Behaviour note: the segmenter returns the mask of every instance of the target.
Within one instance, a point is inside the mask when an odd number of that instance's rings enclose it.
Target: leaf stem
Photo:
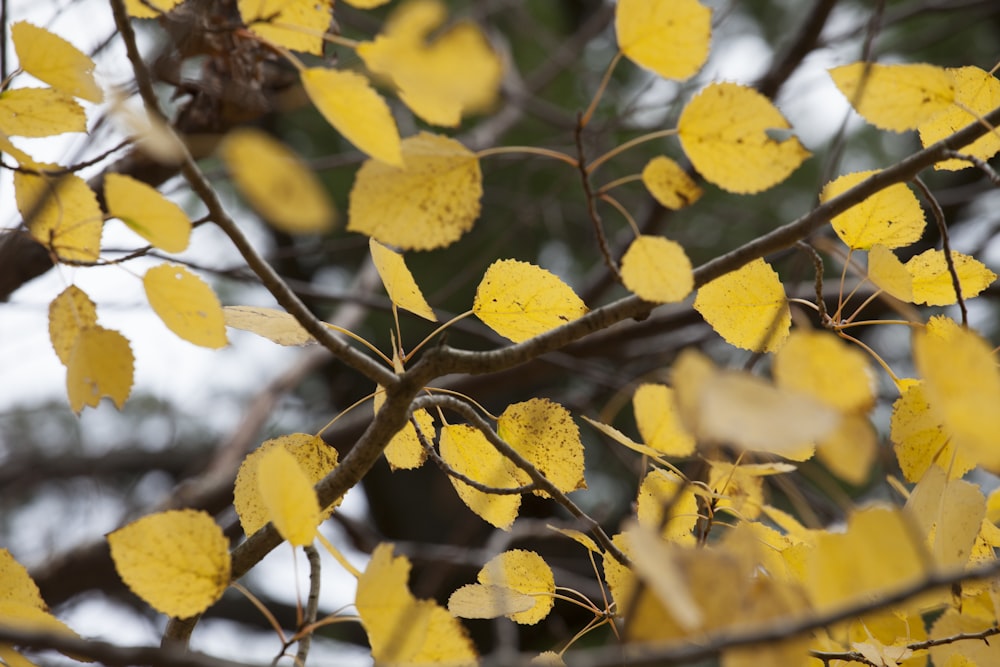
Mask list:
[[[558,160],[574,167],[578,167],[578,161],[569,155],[560,151],[540,147],[528,146],[497,146],[478,151],[475,156],[480,159],[496,155],[509,154],[533,154]]]
[[[321,532],[317,530],[316,536],[319,541],[341,566],[356,578],[360,578],[362,573],[348,561],[343,555]]]
[[[651,141],[661,138],[676,135],[679,131],[675,128],[671,128],[648,133],[634,138],[612,149],[589,163],[586,169],[588,173],[592,173],[601,165],[612,158],[633,147]]]
[[[642,174],[632,174],[614,180],[598,188],[596,192],[597,195],[603,195],[613,188],[633,182],[642,180]]]
[[[408,353],[402,359],[403,363],[407,363],[412,357],[416,353],[438,334],[457,322],[473,314],[474,310],[470,310],[456,316],[442,324],[429,334]]]
[[[614,207],[623,216],[631,228],[636,237],[642,236],[637,223],[627,209],[615,198],[607,194],[600,194],[598,198]]]
[[[602,78],[597,90],[587,109],[582,115],[580,119],[580,127],[586,127],[592,117],[601,98],[606,89],[614,70],[621,59],[623,55],[620,50],[612,59]]]

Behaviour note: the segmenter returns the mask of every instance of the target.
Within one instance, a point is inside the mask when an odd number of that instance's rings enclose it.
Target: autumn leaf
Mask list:
[[[132,390],[134,370],[134,357],[128,340],[118,332],[94,325],[80,330],[76,336],[67,364],[67,392],[71,408],[78,413],[86,406],[96,407],[102,397],[109,396],[120,410]]]
[[[77,339],[82,332],[97,325],[96,305],[78,286],[70,285],[49,303],[49,334],[54,349],[61,362],[65,365],[69,364]]]
[[[9,136],[36,137],[43,137],[72,132],[86,132],[86,116],[82,107],[71,97],[55,89],[47,88],[21,88],[0,92],[0,131]]]
[[[879,288],[895,298],[908,303],[913,302],[913,277],[904,265],[888,247],[877,243],[869,248],[868,263],[868,278]]]
[[[498,435],[545,476],[556,488],[565,493],[586,488],[584,477],[584,453],[579,431],[568,410],[559,404],[547,399],[533,398],[527,401],[509,405],[499,417],[497,428]],[[526,472],[520,472],[522,483],[530,482]],[[544,491],[536,490],[535,495],[548,496]]]
[[[448,610],[453,616],[469,619],[488,619],[508,616],[531,609],[535,604],[535,600],[532,596],[523,594],[503,586],[485,586],[481,584],[468,584],[453,592],[448,601]]]
[[[490,265],[477,289],[473,306],[475,315],[497,333],[517,343],[527,340],[583,316],[587,311],[586,306],[570,287],[553,274],[535,265],[515,260],[499,260]]]
[[[831,221],[835,232],[850,248],[867,250],[876,243],[892,249],[912,244],[922,236],[926,222],[922,207],[908,186],[898,183],[889,186],[872,195],[843,213],[834,217]],[[827,184],[820,195],[820,202],[825,202],[845,192],[878,172],[864,171],[841,176]]]
[[[156,18],[162,13],[168,12],[184,0],[125,0],[126,11],[132,16],[136,18]],[[157,8],[159,12],[152,9],[147,5]]]
[[[694,307],[723,339],[735,346],[753,351],[774,351],[782,345],[790,330],[791,318],[783,285],[774,269],[762,259],[756,259],[737,270],[722,276],[701,287],[694,302]]]
[[[619,0],[616,9],[615,29],[619,47],[624,55],[637,64],[653,71],[667,79],[683,80],[692,76],[701,68],[708,56],[711,33],[711,10],[695,0]]]
[[[680,301],[687,297],[695,285],[691,264],[682,246],[675,242],[659,236],[641,235],[634,240],[624,254],[621,261],[621,269],[622,281],[627,288],[644,300],[656,303],[671,303]]]
[[[369,246],[373,262],[385,287],[390,299],[394,305],[433,322],[438,320],[418,287],[402,256],[383,245],[374,239],[369,239]]]
[[[914,488],[904,508],[913,523],[928,540],[934,560],[940,566],[947,568],[964,566],[969,560],[983,520],[986,515],[986,499],[976,484],[958,479],[950,479],[941,467],[931,466]]]
[[[977,460],[972,457],[972,453],[956,447],[956,443],[945,430],[940,417],[931,409],[923,383],[911,380],[904,386],[901,396],[893,405],[890,427],[890,435],[900,469],[907,481],[918,482],[932,464],[948,470],[951,476],[960,477],[976,466]]]
[[[683,429],[674,401],[674,390],[666,385],[645,383],[637,387],[632,397],[633,411],[638,428],[644,442],[651,447],[669,456],[687,456],[693,453],[695,448],[694,438]]]
[[[879,438],[868,418],[859,414],[843,415],[833,431],[825,436],[816,446],[816,458],[838,478],[850,484],[860,486],[868,479],[878,454]]]
[[[324,43],[323,36],[328,30],[332,19],[333,0],[239,0],[237,4],[241,17],[250,30],[270,42],[294,51],[300,51],[322,56]]]
[[[678,121],[678,134],[685,152],[695,167],[705,179],[728,191],[740,194],[751,194],[765,190],[785,180],[810,154],[794,136],[779,140],[771,137],[774,131],[791,129],[788,122],[769,100],[752,88],[731,83],[713,83],[706,87],[685,106]]]
[[[501,61],[478,26],[468,21],[457,21],[441,31],[441,27],[447,18],[447,6],[438,0],[410,0],[399,5],[386,21],[382,32],[372,41],[359,44],[356,51],[371,72],[388,77],[399,89],[400,97],[417,116],[431,124],[452,127],[457,126],[463,115],[485,111],[495,105],[503,73]]]
[[[0,600],[24,605],[43,610],[47,608],[41,596],[39,589],[26,568],[17,561],[7,549],[0,547]]]
[[[944,110],[918,126],[921,144],[926,147],[941,140],[977,120],[1000,105],[1000,81],[990,73],[973,66],[945,70],[951,75],[955,85],[955,97],[953,103]],[[959,151],[964,154],[988,160],[1000,151],[1000,139],[995,132],[990,132]],[[959,159],[948,159],[935,164],[935,170],[959,170],[974,166],[971,162]]]
[[[99,258],[101,234],[103,227],[103,215],[94,192],[80,177],[74,174],[66,174],[56,177],[46,177],[17,171],[14,175],[15,196],[18,209],[25,221],[32,236],[61,259],[68,261],[93,262]]]
[[[950,107],[955,97],[954,80],[949,72],[942,68],[924,64],[902,64],[886,65],[875,63],[859,62],[830,69],[829,73],[837,87],[860,115],[879,128],[899,132],[913,129]]]
[[[665,156],[657,156],[649,161],[644,168],[641,175],[643,183],[651,194],[660,204],[669,209],[675,210],[683,208],[696,202],[703,194],[702,188],[676,162]]]
[[[316,343],[315,339],[299,323],[292,315],[284,311],[271,308],[247,306],[226,306],[222,308],[226,326],[254,333],[280,345],[289,346],[299,346]]]
[[[875,404],[874,377],[867,355],[856,348],[848,345],[831,333],[797,330],[792,332],[782,347],[774,356],[773,373],[776,384],[780,387],[804,393],[842,412],[865,413]]]
[[[115,567],[122,579],[132,591],[159,612],[178,618],[187,618],[202,612],[219,599],[229,583],[231,566],[228,541],[221,529],[207,513],[193,510],[172,510],[147,516],[109,534],[108,539]]]
[[[239,190],[264,219],[280,230],[292,234],[321,233],[330,230],[335,219],[335,211],[326,190],[313,170],[285,145],[259,130],[248,128],[238,128],[227,133],[220,146],[220,153]]]
[[[694,544],[695,539],[693,531],[699,517],[697,498],[693,486],[684,482],[677,474],[655,467],[646,474],[640,485],[636,501],[636,519],[640,524],[660,533],[661,537],[665,540],[682,544]]]
[[[408,422],[401,430],[394,435],[384,450],[384,454],[392,470],[404,469],[408,470],[420,467],[426,459],[427,453],[412,423]],[[425,438],[432,441],[434,437],[434,419],[428,411],[423,409],[414,411],[413,415],[419,425]],[[373,407],[376,414],[380,410],[385,401],[385,393],[383,388],[378,387],[373,397]]]
[[[11,35],[19,61],[19,67],[36,78],[67,94],[96,103],[103,102],[103,92],[96,82],[93,72],[95,67],[94,63],[90,58],[64,39],[44,29],[23,21],[11,25]]]
[[[520,487],[525,475],[517,466],[498,451],[476,427],[460,424],[442,426],[439,448],[441,457],[450,468],[474,481],[492,488],[502,489]],[[508,531],[517,517],[521,502],[521,494],[492,494],[481,491],[453,477],[449,478],[461,500],[476,514],[491,525]]]
[[[931,249],[912,257],[904,266],[912,278],[913,303],[934,306],[947,306],[957,302],[952,276],[942,250]],[[981,262],[970,256],[951,250],[952,262],[959,280],[959,285],[964,299],[974,298],[996,280],[997,276]]]
[[[300,466],[295,456],[284,447],[271,447],[262,453],[257,465],[257,481],[260,497],[271,521],[282,537],[294,546],[306,546],[312,543],[321,519],[320,507],[312,482]]]
[[[364,76],[353,72],[316,67],[301,71],[302,84],[310,99],[324,118],[350,142],[372,157],[389,165],[399,167],[403,165],[398,129],[387,105]]]
[[[110,173],[105,176],[104,191],[109,215],[118,218],[152,245],[167,252],[176,253],[186,249],[189,242],[192,226],[187,216],[179,206],[163,197],[158,191],[148,185],[123,174]]]
[[[168,328],[180,337],[202,347],[219,348],[228,344],[225,328],[225,322],[221,306],[214,292],[205,282],[181,265],[165,263],[147,270],[143,281],[147,297],[152,308]]]
[[[350,194],[348,230],[363,233],[383,243],[405,250],[427,250],[450,245],[471,229],[480,212],[480,199],[482,195],[482,178],[478,158],[460,143],[447,137],[422,132],[403,141],[401,157],[398,166],[372,160],[366,161],[358,171]]]
[[[505,615],[517,623],[524,625],[534,625],[546,617],[554,606],[555,581],[551,568],[540,555],[533,551],[516,549],[501,553],[488,561],[476,576],[479,583],[485,586],[510,590],[533,597],[533,603],[530,608]]]

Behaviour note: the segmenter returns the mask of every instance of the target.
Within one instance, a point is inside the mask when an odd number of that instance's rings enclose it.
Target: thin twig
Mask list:
[[[962,294],[960,280],[954,262],[950,245],[950,239],[943,209],[928,187],[919,177],[914,177],[913,182],[924,196],[931,210],[939,231],[942,241],[942,247],[946,263],[960,310],[962,319],[963,327],[968,327],[968,313],[964,298]]]

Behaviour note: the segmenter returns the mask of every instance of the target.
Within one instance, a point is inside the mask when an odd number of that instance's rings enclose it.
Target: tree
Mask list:
[[[18,20],[9,26],[18,68],[0,97],[0,142],[21,219],[0,240],[0,284],[14,303],[24,283],[57,267],[64,284],[47,298],[50,343],[66,372],[66,399],[73,412],[105,414],[105,430],[139,440],[108,451],[53,449],[43,438],[75,436],[64,406],[14,412],[5,421],[4,514],[23,518],[32,498],[58,496],[79,507],[83,488],[58,481],[81,476],[116,494],[117,523],[24,568],[24,530],[10,520],[0,561],[0,661],[20,666],[39,649],[110,664],[237,665],[243,658],[190,651],[191,633],[213,617],[274,631],[267,658],[338,663],[312,640],[361,644],[378,664],[665,664],[717,659],[723,664],[990,664],[995,661],[997,493],[1000,382],[988,325],[996,276],[987,266],[994,225],[982,219],[999,178],[988,162],[999,151],[1000,83],[976,49],[995,29],[999,9],[989,2],[868,7],[826,0],[788,9],[761,2],[711,9],[695,0],[446,4],[437,0],[310,2],[110,0],[116,35],[130,66],[127,86],[102,86],[72,34]],[[284,347],[306,346],[270,383],[241,398],[243,417],[228,434],[209,435],[210,414],[171,419],[170,406],[134,393],[137,344],[113,327],[114,316],[80,286],[85,274],[110,268],[141,282],[147,308],[176,336],[197,346],[246,354],[244,330]],[[93,591],[125,601],[132,616],[159,619],[162,647],[79,637],[59,618]],[[811,61],[832,54],[838,62],[821,74],[863,121],[822,118],[826,134],[810,142],[781,109],[809,97]],[[746,24],[779,48],[751,84],[716,75],[727,48]],[[309,589],[290,606],[251,578],[276,549],[301,553],[292,576]],[[86,132],[84,154],[53,165],[35,157],[27,139]],[[350,608],[333,609],[319,573],[334,568],[357,583]],[[346,493],[363,487],[370,509],[362,521],[337,508]],[[101,112],[129,128],[120,146],[102,136]],[[239,267],[192,254],[223,245],[239,252]],[[155,451],[142,441],[164,420],[180,425]],[[154,472],[162,491],[153,501],[128,489]],[[136,30],[158,47],[144,54]]]

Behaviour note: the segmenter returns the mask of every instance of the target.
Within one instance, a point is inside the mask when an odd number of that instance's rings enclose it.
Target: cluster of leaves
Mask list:
[[[849,270],[875,286],[875,294],[918,306],[963,305],[997,279],[980,261],[957,252],[929,249],[902,263],[894,253],[923,237],[926,216],[910,185],[881,186],[830,220],[844,268],[838,308],[787,297],[778,273],[760,256],[699,287],[692,305],[728,344],[769,356],[770,376],[719,367],[698,351],[684,350],[670,368],[670,384],[642,383],[631,394],[638,439],[596,419],[586,423],[645,462],[633,517],[611,538],[566,495],[586,487],[584,446],[570,410],[537,396],[511,404],[496,418],[471,400],[436,392],[422,374],[395,429],[378,447],[394,469],[414,469],[431,457],[445,470],[459,498],[487,524],[510,531],[526,493],[561,504],[593,532],[563,531],[592,561],[602,600],[557,587],[551,567],[535,552],[510,549],[492,560],[444,606],[414,596],[408,585],[409,561],[382,543],[362,573],[354,569],[318,531],[344,490],[329,497],[324,485],[345,467],[318,434],[290,434],[267,441],[243,461],[234,490],[236,511],[247,537],[274,530],[295,548],[319,541],[359,580],[355,606],[377,664],[475,664],[479,655],[459,619],[506,617],[520,624],[539,623],[559,600],[589,609],[595,617],[577,636],[607,623],[629,643],[706,641],[767,631],[805,619],[804,633],[788,631],[763,648],[737,645],[723,653],[723,665],[800,664],[838,659],[897,664],[990,664],[996,649],[960,638],[997,626],[1000,591],[991,583],[969,583],[946,592],[929,586],[945,574],[957,583],[995,562],[1000,498],[960,478],[975,467],[999,474],[1000,377],[991,347],[979,334],[947,317],[893,322],[914,328],[913,362],[920,379],[900,378],[878,354],[851,335],[870,299],[846,312],[852,295],[842,295]],[[248,34],[287,56],[313,104],[335,129],[367,155],[350,194],[347,229],[369,236],[371,257],[394,308],[438,321],[399,251],[428,250],[452,244],[474,227],[484,186],[479,161],[499,152],[541,153],[579,171],[585,181],[627,145],[591,161],[547,149],[506,147],[473,152],[451,137],[425,130],[402,140],[388,106],[368,77],[347,69],[304,65],[292,51],[321,56],[332,9],[326,2],[238,2]],[[17,161],[16,201],[31,234],[65,265],[100,264],[102,224],[115,217],[164,253],[186,249],[193,223],[155,189],[124,176],[107,176],[103,201],[69,168],[35,162],[5,138],[84,130],[84,114],[72,96],[99,102],[92,62],[54,34],[20,23],[12,33],[22,68],[52,88],[11,90],[0,96],[3,151]],[[448,17],[437,0],[411,0],[398,6],[373,41],[350,43],[372,75],[428,125],[451,127],[495,102],[502,62],[477,27],[461,22],[428,41]],[[707,182],[733,193],[753,195],[783,182],[809,155],[785,120],[770,100],[746,85],[712,82],[686,102],[675,127],[654,136],[676,135],[687,159]],[[238,576],[227,540],[211,515],[188,509],[147,515],[107,536],[121,580],[155,609],[174,618],[194,618],[216,602]],[[1000,107],[1000,81],[979,68],[855,63],[829,72],[858,113],[881,129],[918,132],[927,147]],[[889,434],[906,483],[897,484],[903,507],[875,506],[853,511],[843,531],[808,528],[764,498],[764,478],[786,474],[814,455],[846,483],[863,482],[877,454],[875,364],[898,388]],[[237,186],[260,216],[285,232],[305,233],[329,230],[337,214],[318,181],[290,149],[254,129],[229,132],[217,150]],[[326,329],[296,312],[222,305],[207,284],[182,265],[162,262],[142,277],[150,305],[172,332],[196,344],[216,348],[227,344],[225,325],[254,332],[285,346],[315,342]],[[468,313],[513,343],[528,346],[589,317],[588,305],[560,278],[531,263],[502,258],[486,268]],[[68,399],[76,412],[108,395],[120,407],[131,391],[133,358],[125,337],[99,325],[94,301],[72,284],[51,302],[52,345],[67,368]],[[615,27],[621,56],[672,81],[686,80],[703,67],[711,42],[711,12],[695,0],[618,0]],[[648,306],[688,299],[698,281],[681,244],[642,233],[610,191],[625,179],[601,187],[593,195],[621,212],[636,234],[617,267],[623,285]],[[22,567],[1,552],[2,622],[63,633]],[[399,327],[388,354],[351,332],[333,329],[368,347],[383,366],[370,374],[377,423],[387,414],[426,339],[407,350]],[[656,201],[673,210],[696,203],[702,188],[676,161],[659,155],[638,175]],[[948,170],[983,164],[1000,150],[1000,138],[992,131],[935,167]],[[823,189],[820,202],[840,201],[880,177],[877,171],[840,175]],[[175,2],[129,3],[136,19],[172,9]],[[816,312],[821,331],[793,321],[792,303]],[[703,478],[686,475],[675,462],[693,456],[703,460]],[[538,657],[541,664],[559,664],[572,642]],[[579,122],[583,132],[601,97],[600,90]],[[888,596],[911,589],[925,594],[888,603]],[[11,648],[0,646],[5,663],[21,664]]]

